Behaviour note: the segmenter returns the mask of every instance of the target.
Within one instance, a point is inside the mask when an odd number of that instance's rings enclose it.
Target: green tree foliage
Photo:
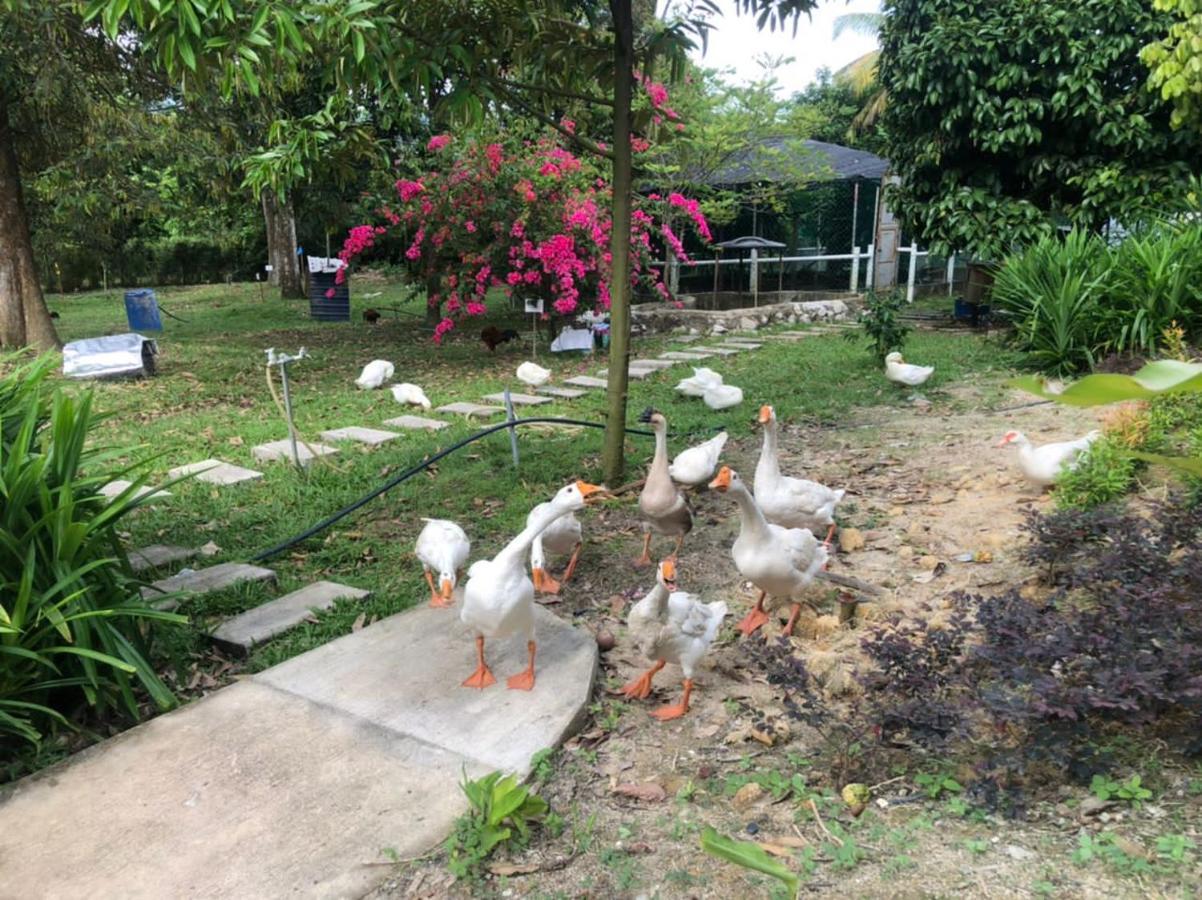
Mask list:
[[[877,124],[858,128],[854,126],[863,108],[863,94],[849,79],[836,77],[827,67],[818,70],[814,81],[792,96],[789,117],[792,130],[815,140],[844,145],[877,153],[883,152],[884,136]]]
[[[1197,135],[1170,131],[1168,106],[1150,92],[1134,90],[1146,74],[1139,60],[1139,48],[1166,32],[1171,19],[1142,0],[1001,0],[888,0],[882,36],[881,84],[890,94],[884,122],[888,137],[887,152],[901,181],[891,200],[912,235],[935,248],[998,258],[1014,246],[1030,243],[1065,221],[1094,229],[1113,217],[1132,224],[1174,196],[1197,159]]]
[[[1166,36],[1141,50],[1141,58],[1152,69],[1148,86],[1158,91],[1162,99],[1173,104],[1172,121],[1173,127],[1190,127],[1196,130],[1202,129],[1202,0],[1153,0],[1154,8],[1174,16]]]

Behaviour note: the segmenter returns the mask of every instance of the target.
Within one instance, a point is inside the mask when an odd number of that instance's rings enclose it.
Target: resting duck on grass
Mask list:
[[[885,375],[888,380],[907,386],[919,386],[927,381],[934,371],[934,367],[926,367],[905,363],[901,353],[895,351],[888,354],[885,359]]]
[[[461,686],[482,689],[496,682],[485,662],[484,653],[485,638],[503,638],[518,634],[526,636],[529,662],[524,671],[509,678],[506,685],[511,689],[531,691],[535,682],[534,670],[536,651],[534,628],[534,586],[525,569],[525,557],[536,537],[559,517],[584,508],[588,498],[602,489],[580,480],[562,488],[549,502],[541,504],[537,512],[530,515],[525,529],[516,536],[491,560],[478,560],[469,568],[461,615],[462,621],[475,631],[478,662],[476,670]]]
[[[659,562],[655,587],[630,610],[627,622],[630,632],[642,654],[655,664],[637,679],[624,686],[623,692],[627,699],[646,699],[650,694],[653,676],[669,662],[681,665],[684,674],[683,693],[680,703],[652,711],[651,715],[663,721],[680,717],[688,711],[694,672],[715,638],[727,613],[726,604],[720,601],[703,604],[696,595],[676,590],[676,562],[670,558]]]
[[[785,528],[768,522],[751,494],[736,472],[724,466],[710,484],[711,488],[730,495],[738,505],[741,524],[740,532],[732,547],[732,556],[739,572],[761,591],[754,609],[739,623],[739,630],[748,637],[768,621],[768,613],[789,602],[793,608],[782,634],[791,635],[801,609],[801,595],[825,566],[828,556],[826,548],[807,529]]]

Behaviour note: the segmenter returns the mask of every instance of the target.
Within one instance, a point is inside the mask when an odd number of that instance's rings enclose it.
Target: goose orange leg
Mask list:
[[[562,584],[566,584],[573,575],[582,551],[582,541],[576,545],[565,570],[562,579]]]
[[[652,687],[652,680],[655,674],[665,666],[665,662],[660,660],[638,678],[625,685],[622,689],[623,696],[628,700],[639,699],[646,699],[650,694]]]
[[[665,721],[681,717],[689,710],[689,701],[693,685],[692,679],[686,679],[682,682],[684,690],[682,698],[679,704],[672,706],[665,706],[650,712],[651,715],[661,721]]]
[[[482,689],[495,683],[495,678],[486,665],[484,659],[484,636],[477,636],[476,641],[478,660],[478,666],[475,672],[466,680],[462,683],[462,687],[471,687]]]
[[[507,681],[507,688],[515,690],[532,690],[535,682],[534,670],[536,651],[536,642],[532,640],[528,642],[529,663],[527,669],[520,673],[511,677]]]
[[[754,607],[737,626],[744,636],[749,636],[768,622],[768,615],[763,608],[766,592],[761,590],[760,595]]]
[[[442,597],[438,589],[435,585],[431,570],[425,570],[425,576],[430,588],[431,592],[430,606],[437,607],[445,607],[452,606],[453,602]]]
[[[782,631],[782,636],[792,636],[801,610],[801,604],[794,603],[788,620]]]
[[[634,562],[634,567],[643,567],[651,565],[652,561],[650,557],[649,551],[651,540],[651,534],[649,531],[645,533],[644,543],[642,553]]]

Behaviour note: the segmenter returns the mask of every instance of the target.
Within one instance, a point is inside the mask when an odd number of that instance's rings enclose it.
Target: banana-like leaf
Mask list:
[[[1128,451],[1130,456],[1152,463],[1167,466],[1197,477],[1202,477],[1202,458],[1196,457],[1172,457],[1138,451]]]
[[[1092,374],[1075,381],[1059,393],[1049,390],[1047,384],[1035,376],[1027,376],[1013,380],[1010,385],[1060,404],[1082,407],[1096,406],[1131,400],[1145,400],[1169,392],[1202,392],[1202,364],[1181,362],[1174,360],[1160,360],[1148,364],[1132,375],[1110,374]]]
[[[768,875],[782,882],[790,891],[792,896],[796,896],[801,884],[798,875],[770,857],[768,853],[756,843],[736,840],[720,834],[711,827],[705,827],[701,837],[701,846],[704,852],[727,861]]]

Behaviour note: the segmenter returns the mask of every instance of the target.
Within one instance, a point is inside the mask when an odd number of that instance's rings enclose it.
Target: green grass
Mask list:
[[[461,421],[438,433],[410,433],[370,451],[351,444],[304,476],[285,463],[257,464],[250,447],[287,434],[266,387],[264,349],[294,352],[303,344],[312,356],[291,368],[296,420],[302,434],[313,441],[323,429],[354,425],[376,427],[405,411],[387,391],[358,391],[352,382],[366,362],[381,357],[396,364],[395,380],[420,383],[435,404],[474,399],[517,383],[512,373],[530,349],[509,344],[492,354],[475,338],[484,321],[470,323],[437,348],[431,343],[418,304],[372,328],[358,318],[365,305],[396,306],[402,288],[382,283],[357,289],[384,295],[356,303],[351,324],[312,323],[304,301],[260,300],[255,284],[160,290],[160,304],[187,322],[167,318],[160,342],[159,375],[151,379],[96,384],[98,407],[113,415],[100,431],[105,441],[154,456],[157,472],[212,456],[266,472],[263,480],[222,488],[191,481],[173,487],[175,496],[132,517],[129,539],[131,546],[162,542],[198,547],[211,541],[220,546],[219,556],[199,564],[248,558],[350,503],[392,475],[477,430],[480,424]],[[279,572],[279,588],[240,588],[191,601],[183,609],[199,624],[240,611],[321,577],[372,590],[370,600],[343,603],[254,652],[248,667],[261,669],[349,632],[358,615],[384,617],[424,601],[426,589],[411,549],[423,515],[447,517],[463,523],[473,541],[473,559],[491,554],[522,526],[528,510],[575,476],[598,480],[601,430],[520,432],[521,469],[512,469],[508,436],[502,433],[480,441],[388,493],[327,531],[268,563]],[[689,439],[725,426],[734,440],[758,441],[754,420],[760,403],[773,403],[781,420],[838,426],[855,408],[907,404],[909,393],[886,382],[863,346],[835,334],[799,342],[766,342],[762,350],[707,362],[745,390],[745,403],[717,414],[672,389],[690,371],[683,365],[630,385],[629,415],[632,426],[643,407],[653,404],[669,417],[673,453]],[[958,402],[940,389],[1008,365],[1010,355],[977,336],[916,331],[906,343],[907,358],[937,367],[923,394],[946,409]],[[126,330],[120,293],[51,296],[64,340]],[[576,400],[547,404],[530,413],[604,422],[604,394],[594,391]],[[605,357],[552,356],[542,348],[537,361],[555,371],[555,381],[604,367]],[[627,443],[629,479],[639,478],[653,447],[649,439],[631,436]],[[673,344],[668,337],[635,339],[635,356],[655,355]],[[199,649],[204,640],[198,632],[177,637],[178,651]],[[524,327],[519,318],[496,312],[488,322]],[[633,554],[638,536],[624,538]]]

